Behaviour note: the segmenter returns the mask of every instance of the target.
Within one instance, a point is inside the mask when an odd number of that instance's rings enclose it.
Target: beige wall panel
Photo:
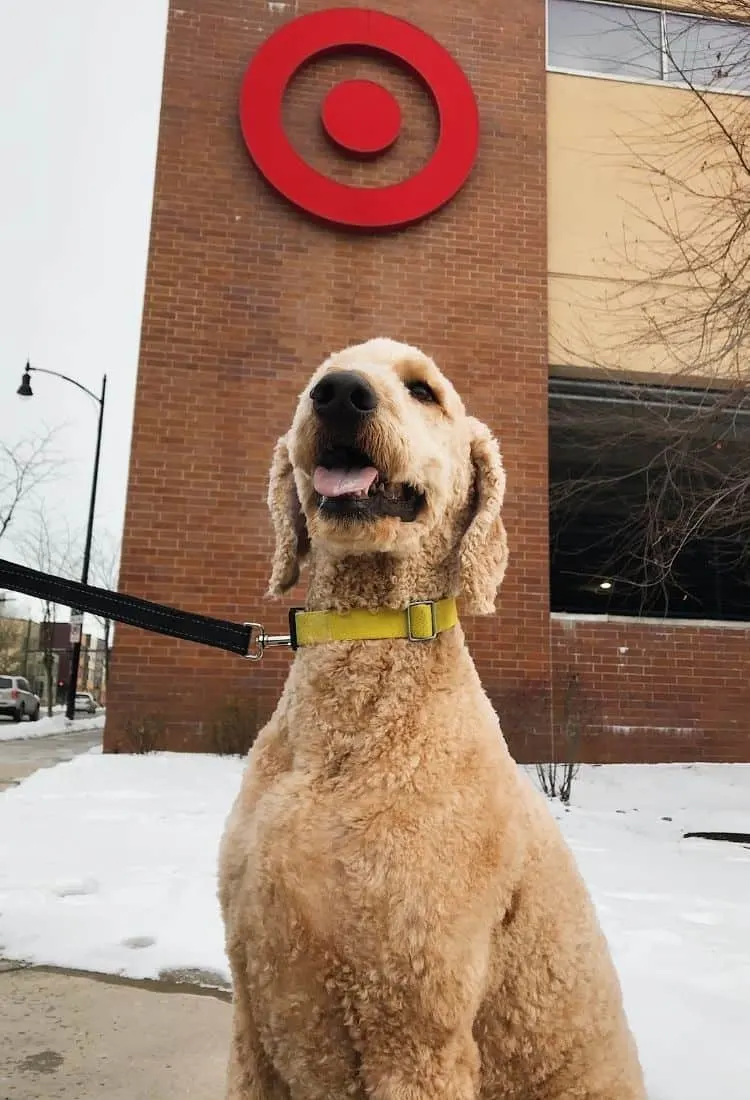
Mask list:
[[[750,97],[713,94],[707,108],[692,91],[668,86],[548,73],[548,191],[550,362],[621,371],[655,371],[664,375],[731,374],[736,368],[736,348],[729,354],[728,320],[707,310],[720,282],[745,255],[718,261],[717,247],[737,220],[731,196],[747,184],[747,172],[738,169],[719,123],[733,132],[740,127],[746,132],[750,114]]]

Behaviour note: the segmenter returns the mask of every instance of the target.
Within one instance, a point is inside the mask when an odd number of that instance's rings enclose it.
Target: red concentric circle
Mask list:
[[[401,125],[401,111],[397,100],[387,89],[371,80],[346,80],[333,87],[325,98],[321,112],[322,123],[327,134],[340,147],[352,153],[363,156],[371,156],[385,151],[397,140]]]
[[[449,201],[466,182],[476,158],[479,134],[478,110],[472,88],[458,64],[437,41],[407,21],[380,12],[351,8],[319,11],[294,19],[272,34],[254,56],[244,76],[240,97],[240,121],[244,140],[256,166],[270,184],[295,205],[329,222],[367,229],[395,228],[421,219]],[[439,119],[439,138],[432,157],[420,171],[398,183],[376,188],[355,187],[330,179],[307,163],[295,150],[283,130],[282,103],[286,87],[302,65],[317,55],[345,49],[375,51],[401,61],[422,81],[434,99]],[[352,136],[357,144],[357,125],[353,128],[338,115],[338,123],[343,126],[344,147],[352,149]],[[334,133],[336,137],[337,116],[334,110]]]

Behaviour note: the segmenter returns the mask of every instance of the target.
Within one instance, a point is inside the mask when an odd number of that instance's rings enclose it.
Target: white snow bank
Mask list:
[[[216,850],[222,824],[239,784],[243,762],[235,758],[170,753],[141,756],[84,754],[57,767],[41,770],[0,796],[0,951],[7,956],[35,962],[141,977],[158,977],[162,969],[201,968],[227,975],[222,932],[215,894]]]
[[[583,767],[573,790],[574,807],[567,813],[557,804],[555,812],[592,893],[620,974],[627,1008],[647,1075],[650,1100],[743,1100],[749,1092],[747,1039],[750,1005],[750,849],[736,844],[681,839],[684,831],[750,831],[750,765],[643,765]]]
[[[61,713],[54,713],[52,717],[42,717],[35,722],[26,719],[18,724],[11,720],[0,718],[0,742],[5,741],[39,738],[68,733],[79,732],[104,728],[106,716],[104,710],[93,716],[77,715],[72,721],[68,721],[63,710]]]
[[[750,765],[665,766],[584,767],[574,789],[570,812],[555,804],[555,813],[574,850],[594,896],[621,975],[628,1010],[640,1046],[652,1100],[745,1100],[747,1093],[747,1025],[750,1018],[750,851],[743,846],[680,839],[687,829],[750,831]],[[244,761],[199,755],[102,756],[93,753],[36,774],[0,796],[0,954],[29,961],[145,977],[176,970],[201,970],[205,981],[228,981],[215,879],[217,847],[224,820],[239,785]]]

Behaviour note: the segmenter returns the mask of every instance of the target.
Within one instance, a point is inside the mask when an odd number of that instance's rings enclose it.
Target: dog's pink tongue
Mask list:
[[[366,495],[378,476],[377,470],[372,467],[348,470],[342,469],[327,469],[319,465],[314,471],[313,480],[314,489],[322,496],[329,497],[357,494]]]

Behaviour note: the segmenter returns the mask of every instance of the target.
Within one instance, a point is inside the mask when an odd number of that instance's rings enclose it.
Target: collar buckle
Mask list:
[[[435,601],[413,601],[406,606],[407,633],[408,641],[419,642],[428,642],[434,640],[437,636],[438,630],[436,605]],[[415,633],[414,628],[415,624],[412,616],[414,608],[429,608],[431,619],[431,632],[428,636],[421,633]]]

